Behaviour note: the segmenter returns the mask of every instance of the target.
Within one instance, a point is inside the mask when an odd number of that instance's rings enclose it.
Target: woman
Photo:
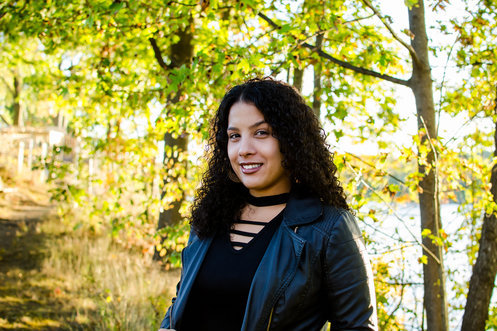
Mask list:
[[[188,245],[182,253],[183,268],[177,294],[161,325],[161,329],[192,330],[318,330],[329,320],[333,330],[376,330],[376,316],[375,299],[371,270],[360,232],[347,204],[343,190],[336,176],[336,169],[317,118],[298,93],[288,84],[268,79],[254,79],[234,87],[224,97],[214,119],[210,143],[211,151],[207,170],[192,208],[191,233]]]

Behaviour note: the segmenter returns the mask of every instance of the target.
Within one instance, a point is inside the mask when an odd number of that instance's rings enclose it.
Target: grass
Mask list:
[[[179,275],[177,271],[166,271],[158,264],[145,259],[143,255],[123,249],[120,245],[114,244],[110,237],[105,235],[93,236],[80,232],[66,232],[63,225],[53,216],[51,219],[28,226],[20,226],[10,250],[3,251],[0,278],[0,329],[27,330],[156,330],[169,303]]]
[[[173,293],[180,271],[165,271],[163,266],[151,260],[149,256],[137,251],[125,249],[104,232],[97,235],[83,229],[75,230],[66,222],[53,215],[42,218],[49,209],[42,198],[33,199],[34,191],[39,198],[40,189],[30,189],[30,183],[22,184],[17,183],[14,191],[7,193],[0,191],[0,330],[157,330]]]
[[[73,300],[74,318],[77,323],[90,325],[94,330],[150,330],[157,329],[168,304],[178,277],[178,272],[166,272],[157,264],[152,262],[141,254],[131,252],[114,243],[108,236],[103,235],[95,237],[83,233],[59,234],[50,247],[47,257],[43,262],[42,269],[50,278],[57,282],[58,296],[77,294]],[[45,231],[49,233],[56,233],[61,227],[53,222],[45,224]]]

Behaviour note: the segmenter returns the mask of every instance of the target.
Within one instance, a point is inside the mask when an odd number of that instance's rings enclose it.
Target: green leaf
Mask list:
[[[292,29],[292,26],[289,24],[284,24],[280,27],[279,32],[282,33],[286,33]]]
[[[125,6],[125,2],[113,2],[109,8],[112,12],[114,15]]]
[[[389,185],[388,186],[388,190],[393,193],[401,191],[400,190],[400,189],[399,185],[395,184],[391,184]]]

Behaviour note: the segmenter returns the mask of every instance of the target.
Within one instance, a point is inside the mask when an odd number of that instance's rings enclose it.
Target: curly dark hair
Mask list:
[[[324,132],[321,128],[319,122],[311,108],[307,105],[297,90],[285,83],[268,78],[255,78],[232,88],[225,95],[213,119],[211,137],[209,141],[210,156],[208,162],[208,166],[193,204],[191,225],[200,237],[212,236],[218,231],[227,231],[245,204],[245,197],[248,191],[243,184],[230,180],[230,173],[233,173],[227,151],[228,139],[227,128],[230,109],[237,102],[243,102],[255,105],[272,129],[273,135],[278,139],[283,159],[282,166],[289,172],[293,190],[298,187],[299,191],[319,198],[323,203],[349,210],[343,189],[336,176],[337,169],[333,162],[333,155],[326,144]]]

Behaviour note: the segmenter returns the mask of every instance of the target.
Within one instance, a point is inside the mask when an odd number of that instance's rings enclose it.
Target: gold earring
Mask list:
[[[239,183],[241,182],[237,175],[231,170],[228,173],[228,177],[232,182]]]

